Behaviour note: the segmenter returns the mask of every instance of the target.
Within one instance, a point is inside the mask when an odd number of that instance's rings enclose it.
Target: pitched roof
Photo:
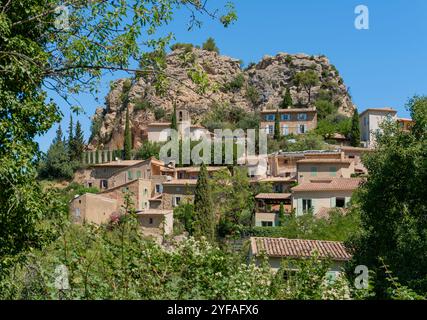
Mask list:
[[[394,109],[389,107],[384,107],[386,108],[368,108],[361,113],[360,113],[359,117],[360,117],[364,114],[370,111],[377,112],[383,112],[392,113],[396,113],[398,112]]]
[[[163,185],[196,185],[197,183],[197,179],[174,179],[172,180],[163,182]]]
[[[127,167],[135,165],[141,162],[143,162],[143,160],[119,160],[117,161],[113,161],[105,163],[95,164],[91,166],[95,167]]]
[[[291,196],[291,194],[289,193],[261,193],[255,196],[256,199],[289,199]]]
[[[292,192],[307,191],[337,191],[339,190],[352,191],[358,188],[363,179],[359,178],[334,178],[330,179],[324,178],[326,179],[310,179],[310,182],[306,182],[292,188]]]
[[[316,108],[290,108],[288,109],[278,109],[279,113],[290,113],[307,112],[316,112]],[[261,113],[268,114],[276,113],[277,111],[276,109],[272,109],[270,110],[262,110]]]
[[[250,241],[252,254],[256,256],[265,253],[268,257],[291,258],[308,258],[312,256],[317,252],[320,258],[324,259],[329,258],[335,261],[347,261],[351,259],[351,255],[346,250],[342,242],[313,240],[292,239],[282,238],[271,238],[251,237]]]
[[[305,159],[299,160],[298,159],[297,164],[303,164],[307,163],[307,164],[326,163],[335,163],[350,164],[352,161],[348,159],[340,159],[322,158],[307,158],[309,159]]]
[[[279,177],[272,177],[262,178],[257,181],[258,182],[293,182],[297,180],[293,177],[283,177],[277,176]]]

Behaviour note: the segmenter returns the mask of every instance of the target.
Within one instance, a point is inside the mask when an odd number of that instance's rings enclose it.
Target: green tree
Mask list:
[[[155,158],[159,159],[159,156],[161,145],[160,143],[145,141],[139,149],[137,150],[136,157],[138,159],[144,160],[153,157],[157,157]]]
[[[60,136],[57,136],[49,148],[44,158],[40,162],[38,171],[41,178],[50,179],[72,179],[74,170],[76,163],[70,160],[68,149],[61,138],[58,142],[57,139]]]
[[[276,140],[280,140],[281,136],[280,127],[280,115],[278,109],[277,110],[275,116],[274,134],[274,139]]]
[[[205,50],[215,52],[219,54],[220,53],[219,49],[216,45],[215,40],[211,37],[209,37],[203,45],[202,47],[204,51]]]
[[[42,232],[35,227],[44,213],[41,209],[49,200],[39,202],[39,188],[35,179],[36,172],[35,163],[39,155],[38,145],[34,141],[36,137],[45,134],[61,117],[59,109],[52,100],[47,99],[47,86],[58,95],[70,101],[70,95],[85,91],[96,92],[101,78],[105,71],[125,70],[129,72],[136,72],[129,67],[133,58],[140,56],[147,46],[159,48],[166,46],[171,36],[161,37],[155,32],[171,21],[173,14],[182,5],[189,6],[195,15],[194,24],[198,25],[200,14],[207,9],[192,1],[165,0],[161,3],[145,0],[135,0],[130,7],[126,1],[89,1],[71,0],[66,2],[68,14],[67,20],[61,20],[57,9],[65,3],[58,0],[31,0],[27,1],[2,1],[0,17],[0,73],[0,161],[2,165],[0,171],[1,192],[0,199],[0,239],[9,239],[7,243],[0,243],[0,247],[6,246],[13,253],[37,246],[36,240]],[[233,6],[228,6],[223,16],[213,15],[225,26],[229,25],[237,18]],[[160,69],[151,67],[141,71],[152,74],[162,73]],[[1,251],[0,256],[0,263],[7,260]],[[7,228],[3,226],[10,224],[15,224]]]
[[[209,242],[213,242],[215,238],[216,218],[214,214],[211,196],[210,191],[210,187],[208,181],[208,173],[206,167],[204,163],[202,163],[199,174],[197,184],[195,189],[194,208],[194,235],[198,238],[204,236]]]
[[[124,139],[124,160],[131,160],[132,154],[132,138],[130,126],[129,111],[128,107],[126,110],[125,126]]]
[[[171,129],[175,130],[176,132],[178,129],[177,123],[176,110],[176,104],[174,103],[173,107],[173,111],[171,117]]]
[[[75,134],[72,141],[71,148],[71,160],[75,160],[76,161],[81,162],[83,157],[84,146],[85,146],[83,133],[81,125],[79,121],[77,121],[76,124],[75,130]]]
[[[280,105],[280,108],[285,109],[289,108],[293,106],[293,102],[292,97],[290,91],[290,89],[287,89],[282,101]]]
[[[295,75],[294,82],[298,87],[298,88],[302,89],[307,93],[308,97],[308,101],[307,105],[311,103],[311,94],[312,88],[318,85],[319,83],[319,77],[317,73],[313,70],[310,70],[306,71],[300,72]]]
[[[280,202],[279,214],[278,219],[279,217],[279,226],[282,226],[284,223],[285,217],[285,213],[284,206],[283,202]]]
[[[359,147],[360,145],[360,124],[358,110],[355,108],[352,118],[351,125],[350,137],[351,145],[354,147]]]
[[[427,97],[415,97],[408,102],[407,107],[416,124],[410,132],[403,132],[394,121],[388,121],[383,126],[383,133],[377,134],[377,147],[375,152],[366,155],[363,160],[365,166],[368,170],[369,176],[360,191],[359,202],[362,231],[347,244],[353,253],[353,266],[360,264],[366,265],[375,275],[373,283],[377,299],[389,297],[387,275],[382,268],[385,263],[403,285],[408,287],[423,295],[427,292],[427,258],[423,253],[427,245],[427,223],[425,218],[427,210],[426,202],[427,196],[427,189],[422,187],[427,178]]]

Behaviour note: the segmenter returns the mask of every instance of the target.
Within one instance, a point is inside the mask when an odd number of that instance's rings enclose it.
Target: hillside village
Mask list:
[[[167,300],[161,303],[139,303],[144,316],[151,311],[162,318],[238,316],[226,311],[244,307],[252,314],[238,314],[243,317],[270,318],[266,312],[288,311],[290,304],[261,303],[266,300],[427,300],[427,100],[422,70],[426,68],[421,14],[427,10],[424,3],[397,3],[391,6],[343,4],[314,5],[304,1],[263,3],[179,0],[103,1],[8,1],[0,3],[0,300]],[[394,32],[392,15],[399,11],[399,32]],[[216,315],[207,313],[200,302],[207,300],[206,307],[218,307]],[[104,312],[129,310],[101,305]],[[281,52],[301,50],[311,54]]]
[[[365,109],[360,115],[357,124],[360,128],[359,147],[351,146],[349,139],[339,137],[324,150],[275,151],[257,159],[256,163],[247,163],[237,166],[246,173],[250,185],[268,185],[271,191],[254,194],[255,209],[251,216],[251,224],[255,227],[277,227],[286,222],[282,220],[287,216],[313,215],[317,219],[328,219],[331,212],[338,212],[345,215],[351,203],[352,195],[368,175],[362,160],[365,154],[373,152],[375,148],[375,134],[379,132],[381,123],[387,121],[398,122],[402,130],[408,130],[413,123],[410,119],[402,119],[397,117],[396,111],[390,108]],[[174,163],[165,163],[153,156],[147,159],[137,160],[125,160],[119,157],[112,157],[118,154],[106,149],[105,151],[88,151],[84,159],[88,160],[85,168],[75,172],[74,181],[88,188],[99,188],[99,193],[88,193],[77,195],[70,203],[70,213],[75,223],[87,223],[104,224],[118,218],[129,197],[135,208],[137,217],[144,235],[152,237],[160,244],[178,235],[174,231],[174,224],[179,223],[174,215],[174,211],[184,204],[193,203],[196,188],[201,170],[200,166],[179,166]],[[275,269],[279,268],[281,259],[286,257],[301,258],[315,251],[336,262],[330,272],[339,272],[342,261],[348,261],[351,257],[341,242],[277,238],[251,237],[249,256],[255,256],[263,252],[269,256],[271,265]],[[317,107],[291,107],[284,109],[266,109],[261,111],[260,129],[270,137],[274,137],[275,127],[279,126],[281,137],[290,138],[306,135],[317,128]],[[194,126],[187,111],[176,109],[177,128],[188,128],[192,141],[200,141],[205,135],[210,137],[214,133],[200,125]],[[147,125],[147,131],[143,141],[151,143],[166,142],[170,139],[171,122],[154,122]],[[229,166],[215,166],[209,165],[204,167],[209,179],[220,171],[232,176],[234,169]],[[266,162],[267,168],[262,170]]]

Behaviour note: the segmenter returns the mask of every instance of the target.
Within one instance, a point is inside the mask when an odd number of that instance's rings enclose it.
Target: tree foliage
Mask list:
[[[348,246],[354,253],[354,263],[366,265],[375,275],[374,286],[377,299],[389,297],[387,275],[382,268],[382,264],[386,264],[403,285],[408,287],[423,295],[427,292],[427,260],[424,253],[427,243],[427,226],[425,217],[427,212],[427,189],[422,187],[427,178],[427,97],[415,97],[409,101],[407,106],[416,124],[409,133],[402,131],[395,122],[390,121],[383,124],[383,132],[377,135],[377,148],[375,152],[366,155],[363,162],[369,173],[368,178],[361,189],[360,200],[361,221],[362,231],[349,242]]]
[[[131,160],[132,156],[132,136],[130,127],[129,110],[127,107],[126,112],[125,124],[124,139],[124,160]]]
[[[195,190],[194,207],[195,218],[194,219],[194,233],[197,238],[205,237],[209,242],[213,242],[215,240],[216,218],[213,209],[212,201],[210,191],[210,186],[208,180],[208,173],[205,165],[202,163]]]
[[[352,146],[355,147],[359,147],[360,145],[360,124],[358,111],[359,110],[355,109],[353,114],[351,122],[350,141]]]
[[[220,53],[219,49],[216,45],[215,40],[211,37],[210,36],[202,46],[203,50],[205,50],[218,53],[218,54]]]

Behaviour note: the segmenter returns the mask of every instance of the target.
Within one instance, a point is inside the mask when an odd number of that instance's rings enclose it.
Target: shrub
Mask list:
[[[219,55],[219,49],[216,45],[215,40],[211,37],[210,36],[202,46],[203,50],[205,50],[218,53]]]
[[[245,79],[242,73],[240,73],[230,82],[224,85],[225,90],[227,91],[236,92],[240,90],[243,86],[245,83]]]

